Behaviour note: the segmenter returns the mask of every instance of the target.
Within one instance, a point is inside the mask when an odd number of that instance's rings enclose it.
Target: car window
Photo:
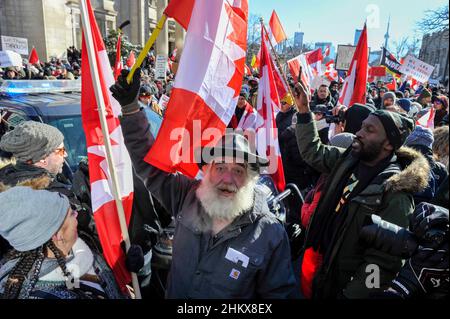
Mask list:
[[[64,136],[65,140],[64,143],[68,154],[67,161],[72,170],[76,171],[79,163],[83,158],[87,157],[87,145],[85,136],[82,124],[81,116],[74,116],[72,117],[68,117],[60,118],[50,117],[48,124],[52,125],[60,130]]]
[[[146,114],[148,120],[150,124],[150,129],[153,136],[156,139],[162,123],[162,117],[149,108],[145,106],[144,110]]]

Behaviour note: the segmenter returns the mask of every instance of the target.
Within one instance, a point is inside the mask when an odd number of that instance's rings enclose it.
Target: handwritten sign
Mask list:
[[[428,64],[410,55],[405,58],[404,64],[400,67],[400,72],[406,75],[410,75],[418,81],[424,83],[428,81],[430,77],[433,73],[435,67]]]
[[[167,70],[168,60],[167,56],[163,55],[157,55],[155,66],[155,75],[156,79],[161,80],[165,80],[166,78],[166,74]]]
[[[356,46],[342,45],[338,45],[337,56],[336,61],[336,65],[335,69],[338,70],[344,71],[348,71],[350,67],[350,65],[353,59],[354,54],[356,50]]]
[[[2,50],[5,51],[12,51],[22,55],[28,55],[29,51],[28,50],[28,41],[26,38],[22,38],[5,36],[1,36]]]

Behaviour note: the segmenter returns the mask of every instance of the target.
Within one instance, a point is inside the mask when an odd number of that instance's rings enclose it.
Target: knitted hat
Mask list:
[[[46,124],[32,121],[21,122],[14,130],[7,133],[1,138],[0,145],[0,149],[7,152],[12,153],[15,158],[19,161],[26,162],[30,160],[35,163],[45,158],[57,149],[64,141],[64,136],[58,129]]]
[[[345,132],[355,134],[361,129],[362,123],[370,114],[376,110],[373,106],[367,105],[356,103],[346,111],[345,116],[346,121],[345,126]]]
[[[434,142],[434,138],[433,133],[430,129],[420,126],[417,126],[413,132],[409,135],[405,142],[405,145],[408,146],[420,145],[425,147],[430,150],[432,149],[432,146]]]
[[[415,124],[413,120],[409,118],[398,113],[388,111],[384,110],[378,110],[370,115],[376,116],[381,122],[385,130],[388,139],[395,150],[399,149],[404,143],[406,139],[409,135],[415,128]]]
[[[397,101],[397,104],[407,113],[409,113],[411,109],[411,101],[408,99],[402,98]]]
[[[330,139],[329,144],[332,146],[338,147],[346,149],[350,147],[352,145],[353,141],[356,136],[354,134],[348,133],[341,133],[336,135]]]
[[[393,99],[393,104],[395,104],[397,99],[395,93],[390,91],[384,94],[382,99],[381,108],[384,108],[384,104],[385,100],[389,98]]]
[[[418,99],[420,101],[425,98],[432,97],[432,93],[427,89],[423,89]]]
[[[60,229],[67,215],[70,205],[68,199],[59,193],[42,190],[34,190],[28,187],[14,187],[0,194],[0,235],[7,240],[14,249],[21,252],[29,251],[37,248],[49,241],[54,234]]]

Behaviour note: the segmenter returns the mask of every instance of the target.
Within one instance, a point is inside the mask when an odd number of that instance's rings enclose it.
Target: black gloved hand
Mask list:
[[[448,294],[449,284],[449,266],[448,241],[445,241],[436,249],[420,246],[416,253],[407,261],[391,284],[391,288],[404,298],[417,297],[426,294],[444,295]]]
[[[449,211],[445,208],[427,203],[420,203],[415,210],[410,220],[410,231],[414,233],[417,237],[431,242],[431,238],[426,238],[428,233],[432,229],[439,229],[443,231],[448,231],[449,217]]]
[[[134,74],[132,83],[128,84],[127,79],[129,72],[128,70],[122,70],[120,75],[114,85],[110,87],[110,91],[111,91],[114,98],[119,102],[122,107],[122,109],[126,114],[124,107],[129,105],[135,101],[139,92],[141,85],[141,69],[137,68]]]
[[[125,264],[128,271],[132,272],[137,273],[143,268],[144,264],[144,256],[142,248],[138,245],[131,245],[130,248],[127,253],[126,256]]]

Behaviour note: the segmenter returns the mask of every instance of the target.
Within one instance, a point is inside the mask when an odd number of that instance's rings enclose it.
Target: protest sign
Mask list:
[[[405,59],[404,63],[400,68],[400,72],[406,75],[410,75],[418,81],[424,83],[428,81],[430,77],[433,73],[435,67],[428,64],[416,58],[409,54]]]
[[[338,70],[344,71],[348,71],[353,58],[354,54],[356,50],[356,46],[344,45],[338,45],[337,56],[336,61],[336,65],[335,69]]]
[[[17,53],[21,55],[27,55],[29,54],[28,47],[28,40],[25,38],[12,37],[8,36],[3,36],[2,34],[1,38],[2,48],[3,51],[12,51]]]
[[[12,51],[0,51],[0,67],[23,66],[22,65],[22,60],[21,56],[17,53]]]
[[[167,66],[168,60],[167,56],[163,55],[157,55],[155,66],[155,75],[156,79],[161,80],[165,80],[166,78]]]

